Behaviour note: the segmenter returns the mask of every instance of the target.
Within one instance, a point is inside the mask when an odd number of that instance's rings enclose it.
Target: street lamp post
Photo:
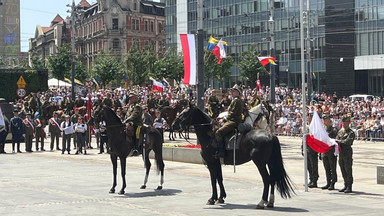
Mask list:
[[[73,0],[71,5],[67,4],[69,5],[66,6],[71,7],[71,30],[72,28],[71,35],[71,44],[72,48],[71,55],[72,53],[71,72],[71,90],[72,98],[73,102],[76,98],[75,93],[75,53],[75,15],[75,1]]]
[[[270,17],[268,21],[270,26],[270,53],[271,57],[274,57],[275,55],[274,35],[274,0],[270,0]],[[271,103],[275,104],[276,100],[275,91],[275,66],[271,64],[270,65],[270,72],[271,76],[270,83],[270,99]]]
[[[197,81],[197,86],[196,84],[197,90],[197,105],[199,109],[204,110],[204,98],[203,100],[204,92],[204,44],[203,46],[204,41],[203,20],[203,0],[198,0],[197,5],[197,13],[198,17],[197,26],[197,74],[198,72]]]

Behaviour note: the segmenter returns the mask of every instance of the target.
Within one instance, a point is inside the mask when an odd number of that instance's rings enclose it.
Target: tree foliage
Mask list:
[[[255,44],[251,46],[251,47],[247,52],[241,53],[240,61],[238,65],[238,69],[239,68],[241,72],[241,76],[246,79],[253,83],[257,79],[257,75],[258,73],[263,74],[267,73],[267,71],[264,66],[262,66],[257,57],[258,57],[259,53],[257,51],[257,44]]]
[[[31,68],[36,70],[39,69],[47,69],[46,62],[46,60],[39,57],[35,51],[34,50],[31,54]]]
[[[166,52],[163,57],[158,59],[154,64],[152,73],[149,74],[155,78],[159,80],[160,80],[164,77],[167,79],[172,79],[176,81],[176,82],[180,82],[182,78],[184,72],[184,68],[183,57],[178,53],[177,52],[175,48],[169,48]]]
[[[55,55],[48,57],[48,67],[50,70],[53,77],[59,79],[59,80],[63,80],[66,75],[71,69],[71,63],[72,59],[71,52],[71,47],[69,44],[65,45],[64,45],[58,49],[58,53]]]
[[[113,80],[121,78],[123,69],[122,65],[118,59],[116,57],[108,55],[103,52],[101,52],[96,59],[93,65],[92,71],[93,75],[94,76],[99,78],[99,82],[101,86],[105,86],[109,84]]]
[[[204,72],[205,76],[214,79],[221,81],[224,79],[229,78],[229,77],[231,73],[231,68],[234,64],[233,58],[231,56],[227,56],[227,58],[222,59],[221,63],[217,64],[218,59],[217,58],[213,53],[205,49],[204,60]]]
[[[89,74],[86,66],[79,60],[78,59],[75,63],[75,78],[83,82],[87,79],[89,78]],[[68,75],[68,78],[72,76],[70,75],[72,74]]]
[[[125,60],[125,64],[127,72],[128,79],[131,81],[131,84],[136,85],[140,85],[144,83],[148,80],[149,73],[153,71],[152,70],[157,59],[156,53],[151,50],[147,48],[140,50],[138,44],[134,44],[129,51],[126,56]]]

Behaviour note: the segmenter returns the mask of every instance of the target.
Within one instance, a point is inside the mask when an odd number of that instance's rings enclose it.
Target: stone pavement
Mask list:
[[[208,171],[203,165],[166,161],[164,190],[158,191],[154,190],[157,186],[160,179],[152,169],[146,190],[139,190],[144,178],[144,170],[142,161],[140,157],[130,157],[127,161],[127,186],[125,195],[108,194],[112,181],[112,167],[107,154],[98,155],[96,149],[89,150],[90,155],[61,155],[60,151],[0,155],[0,215],[138,215],[232,215],[251,215],[255,214],[272,215],[384,215],[384,185],[376,185],[376,165],[383,163],[384,142],[354,142],[354,194],[348,194],[318,189],[310,189],[306,193],[303,186],[304,180],[303,159],[300,152],[301,138],[279,137],[282,144],[282,149],[286,170],[295,184],[297,195],[287,201],[276,196],[275,209],[256,210],[255,206],[261,200],[262,183],[256,167],[252,162],[237,167],[237,173],[233,173],[233,166],[224,166],[224,182],[227,192],[226,204],[210,206],[204,205],[211,194],[211,190]],[[325,176],[323,166],[319,162],[319,187],[325,183]],[[337,188],[342,187],[343,181],[339,168]],[[118,175],[118,181],[117,192],[121,186],[121,179]],[[6,151],[10,153],[11,145],[7,144]],[[185,143],[185,141],[178,140],[171,143]],[[152,159],[153,169],[156,164]]]

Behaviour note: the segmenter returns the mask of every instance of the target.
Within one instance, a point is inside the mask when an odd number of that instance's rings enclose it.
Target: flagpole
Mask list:
[[[196,86],[197,92],[197,105],[200,110],[204,110],[204,98],[203,100],[204,92],[204,41],[203,20],[203,0],[198,0],[197,3],[197,82]]]
[[[302,85],[302,103],[303,123],[303,139],[302,141],[303,145],[304,165],[304,174],[305,192],[308,192],[308,188],[307,157],[307,149],[306,138],[307,134],[306,119],[306,94],[305,87],[306,89],[305,82],[305,64],[304,59],[305,61],[304,48],[304,33],[303,16],[304,0],[300,0],[300,24],[301,22],[300,28],[300,32],[301,52],[301,65]]]

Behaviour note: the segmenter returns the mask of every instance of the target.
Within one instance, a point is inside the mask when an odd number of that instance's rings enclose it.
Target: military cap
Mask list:
[[[350,117],[346,116],[342,118],[342,122],[350,122]]]
[[[17,113],[20,111],[18,109],[13,109],[15,110],[12,112]]]
[[[231,89],[231,90],[235,90],[239,92],[241,94],[242,93],[241,88],[239,85],[235,84]]]
[[[324,115],[323,117],[324,121],[326,119],[331,119],[331,116],[329,115]]]
[[[57,112],[55,111],[54,110],[53,115],[57,115]]]

